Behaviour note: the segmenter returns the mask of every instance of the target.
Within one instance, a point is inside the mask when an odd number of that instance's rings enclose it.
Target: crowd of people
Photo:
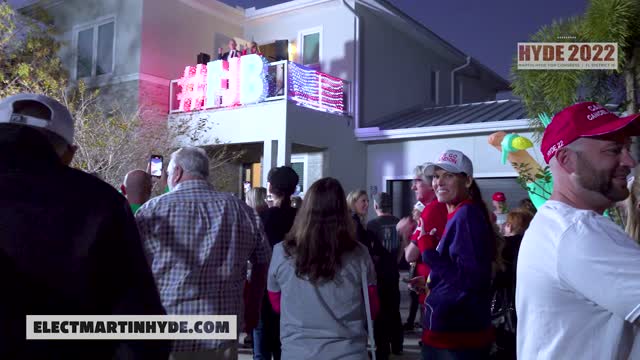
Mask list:
[[[255,359],[369,359],[370,354],[381,360],[403,354],[404,332],[415,330],[414,320],[420,308],[421,359],[555,359],[570,356],[583,359],[618,359],[640,357],[640,342],[636,342],[640,312],[640,271],[639,220],[640,176],[628,183],[628,177],[637,164],[629,153],[630,135],[640,135],[638,115],[620,118],[593,103],[580,103],[559,112],[544,133],[541,149],[555,179],[552,197],[537,210],[526,198],[510,210],[504,192],[493,193],[491,207],[484,200],[469,156],[452,148],[415,167],[412,186],[417,202],[406,219],[393,216],[392,196],[383,192],[370,197],[364,189],[347,193],[337,179],[327,177],[314,182],[301,199],[293,196],[300,179],[292,167],[282,166],[269,170],[266,188],[250,188],[243,200],[233,194],[216,191],[209,181],[209,159],[201,148],[184,147],[173,152],[162,180],[168,188],[164,194],[152,198],[152,179],[148,171],[137,169],[126,174],[119,192],[96,177],[69,167],[75,153],[73,120],[66,107],[43,95],[19,94],[0,101],[0,183],[8,190],[0,200],[0,273],[6,290],[0,308],[0,359],[76,358],[109,359],[237,359],[238,340],[118,341],[28,341],[24,339],[26,314],[238,315],[238,328],[248,334]],[[411,263],[407,289],[413,297],[409,317],[404,324],[400,315],[400,266]],[[604,213],[620,201],[626,201],[626,232]],[[368,220],[370,198],[377,217]]]

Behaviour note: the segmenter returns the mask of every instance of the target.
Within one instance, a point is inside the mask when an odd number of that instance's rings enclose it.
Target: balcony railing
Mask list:
[[[265,61],[255,55],[249,55],[227,62],[218,61],[185,68],[184,76],[180,79],[172,80],[170,88],[170,114],[235,107],[258,103],[288,99],[298,105],[321,111],[347,115],[352,114],[352,86],[351,82],[326,74],[290,61],[279,61],[261,65],[256,61]]]

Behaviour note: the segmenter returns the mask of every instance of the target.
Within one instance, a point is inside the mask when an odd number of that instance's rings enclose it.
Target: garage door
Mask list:
[[[505,194],[509,208],[513,208],[518,207],[520,200],[529,197],[527,193],[517,182],[515,177],[503,177],[501,178],[477,178],[476,180],[482,192],[485,201],[491,212],[492,194],[499,191]],[[393,198],[392,211],[395,216],[401,217],[408,216],[415,202],[415,196],[411,190],[411,180],[393,180],[387,182],[387,188]]]

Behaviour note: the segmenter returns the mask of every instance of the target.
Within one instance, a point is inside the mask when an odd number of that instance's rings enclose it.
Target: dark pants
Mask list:
[[[273,360],[280,360],[281,356],[280,331],[280,316],[272,308],[269,302],[267,293],[264,295],[259,323],[253,332],[253,348],[254,360],[271,360],[273,356]]]
[[[378,285],[378,294],[380,301],[380,311],[374,323],[374,337],[376,345],[376,355],[378,360],[383,360],[388,359],[390,352],[398,353],[403,350],[404,337],[400,312],[400,292],[398,286],[398,282],[396,279],[395,284],[392,282],[388,284],[383,283]]]
[[[441,349],[423,345],[421,352],[421,360],[488,360],[489,358],[490,348],[480,349],[460,349],[456,350],[450,349]]]
[[[419,296],[416,292],[409,290],[410,300],[411,300],[409,314],[406,323],[412,325],[415,323],[415,320],[419,305]]]

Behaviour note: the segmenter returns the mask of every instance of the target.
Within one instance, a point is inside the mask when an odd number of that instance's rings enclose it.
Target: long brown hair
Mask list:
[[[502,251],[504,247],[504,239],[497,230],[491,219],[489,210],[483,199],[481,191],[475,179],[473,179],[469,191],[472,202],[481,208],[486,223],[490,234],[490,244],[488,244],[490,248],[490,254],[493,256],[492,269],[493,274],[499,271],[504,271],[505,267],[503,258],[502,257]]]
[[[333,279],[340,268],[342,255],[354,249],[357,245],[353,221],[350,216],[343,188],[335,178],[324,178],[315,182],[306,193],[302,206],[298,212],[291,230],[284,239],[283,246],[287,255],[295,258],[295,272],[297,276],[315,283]]]

